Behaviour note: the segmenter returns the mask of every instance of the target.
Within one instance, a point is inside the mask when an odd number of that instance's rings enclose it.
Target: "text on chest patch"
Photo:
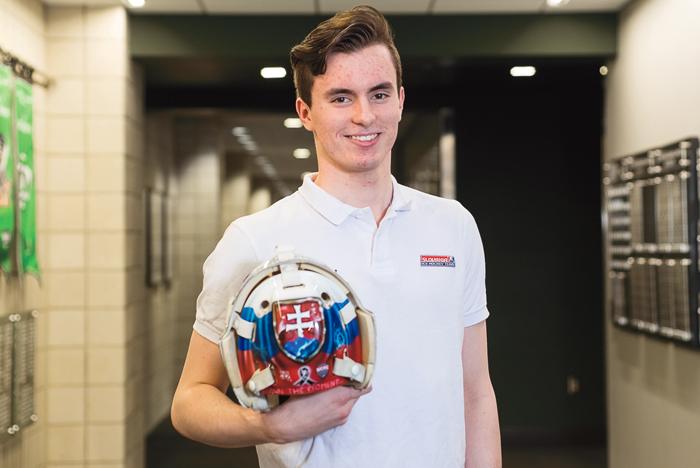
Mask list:
[[[433,255],[420,255],[420,265],[423,267],[455,267],[455,256]]]

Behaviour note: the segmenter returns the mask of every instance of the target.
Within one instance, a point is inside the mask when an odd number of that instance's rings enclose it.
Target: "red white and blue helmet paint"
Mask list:
[[[348,284],[334,271],[313,260],[296,256],[291,249],[278,249],[273,258],[254,269],[244,281],[229,310],[226,331],[220,342],[220,349],[235,395],[243,406],[266,412],[278,404],[279,395],[301,395],[319,392],[341,385],[351,385],[360,388],[368,387],[374,370],[375,354],[375,331],[373,314],[363,308]]]

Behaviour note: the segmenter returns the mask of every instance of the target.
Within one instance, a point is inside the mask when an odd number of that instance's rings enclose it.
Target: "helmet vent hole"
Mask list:
[[[330,298],[331,299],[328,293],[324,292],[321,295],[321,297],[324,301],[329,302],[330,302]]]
[[[263,300],[260,305],[261,309],[265,310],[269,308],[270,304],[267,300]]]

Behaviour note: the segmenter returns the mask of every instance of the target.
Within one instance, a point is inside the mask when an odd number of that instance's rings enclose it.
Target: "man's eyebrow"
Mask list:
[[[393,90],[393,84],[390,82],[383,82],[381,83],[376,85],[372,87],[369,91],[369,92],[373,92],[379,90]]]
[[[354,91],[351,90],[347,88],[332,88],[324,93],[325,96],[328,97],[340,94],[346,94],[355,95]]]
[[[328,97],[340,94],[355,95],[356,93],[352,90],[348,88],[332,88],[324,93],[325,96]],[[393,83],[386,81],[373,86],[369,90],[370,93],[379,90],[393,90]]]

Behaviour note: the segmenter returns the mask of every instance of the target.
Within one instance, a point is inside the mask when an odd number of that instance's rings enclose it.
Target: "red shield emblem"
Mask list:
[[[290,303],[277,303],[273,305],[273,318],[275,330],[275,336],[280,347],[286,356],[299,363],[305,363],[318,353],[324,341],[325,328],[322,305],[314,298]]]

